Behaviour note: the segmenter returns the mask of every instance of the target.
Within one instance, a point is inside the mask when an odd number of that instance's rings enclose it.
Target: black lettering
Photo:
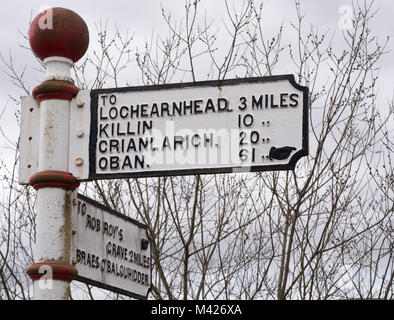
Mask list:
[[[88,252],[87,257],[87,259],[86,264],[90,266],[91,266],[91,256]]]
[[[210,133],[209,135],[206,133],[204,133],[204,147],[207,147],[209,145],[211,148],[213,145],[213,133]]]
[[[82,215],[83,217],[86,213],[86,204],[78,200],[78,208],[77,213]]]
[[[99,163],[99,167],[101,170],[105,170],[106,169],[108,164],[108,160],[104,157],[102,157],[101,159],[100,157]]]
[[[129,122],[127,122],[127,135],[134,135],[135,133],[136,132],[132,131],[131,123],[132,124],[129,120]]]
[[[118,109],[116,107],[112,107],[109,109],[109,113],[108,114],[110,119],[115,119],[118,115]]]
[[[142,126],[142,134],[143,134],[147,131],[151,130],[152,128],[152,122],[151,119],[148,123],[148,121],[143,121]]]
[[[207,101],[207,102],[205,110],[206,114],[210,109],[212,112],[216,112],[213,102],[211,98],[210,97]]]
[[[110,104],[114,105],[115,104],[117,99],[115,95],[111,95],[109,98],[109,100]]]
[[[128,155],[126,155],[123,162],[122,167],[122,169],[126,169],[124,168],[127,167],[131,169],[132,169],[132,166],[130,158]]]
[[[252,131],[250,134],[250,140],[252,144],[255,144],[259,142],[260,136],[258,131]]]
[[[253,116],[250,114],[246,114],[243,118],[243,124],[247,127],[251,126],[253,124],[254,120]]]
[[[119,149],[119,141],[114,139],[110,139],[109,143],[110,145],[109,150],[111,154],[114,150],[118,153],[120,152]]]
[[[280,107],[283,108],[288,107],[288,104],[286,103],[287,101],[286,99],[288,95],[287,93],[281,93],[280,96]]]
[[[100,120],[105,120],[109,118],[105,116],[103,116],[102,111],[103,113],[103,109],[101,107],[100,110]]]
[[[109,136],[106,130],[107,130],[108,124],[105,124],[104,127],[101,123],[99,129],[99,137],[102,137],[103,132],[106,136],[106,137],[110,137]]]
[[[90,215],[87,215],[86,219],[86,223],[85,228],[91,228],[91,220],[92,220]]]
[[[133,118],[134,116],[135,114],[138,119],[139,115],[139,105],[136,105],[135,108],[132,104],[130,107],[130,117]]]
[[[170,145],[168,136],[165,136],[163,142],[162,146],[162,150],[166,148],[167,148],[171,149],[171,146]]]
[[[245,110],[247,108],[246,99],[245,97],[241,97],[240,100],[241,104],[242,105],[238,106],[239,110]]]
[[[199,114],[203,112],[203,110],[201,110],[201,106],[200,104],[204,101],[202,100],[194,100],[194,114]]]
[[[272,93],[270,96],[271,106],[271,108],[278,108],[278,105],[276,104],[274,104],[274,96]]]
[[[246,133],[243,131],[241,131],[239,135],[240,139],[239,141],[239,145],[243,145],[247,143],[244,142],[244,140],[246,137]]]
[[[107,141],[103,140],[102,139],[99,143],[99,150],[101,153],[105,153],[107,150]]]
[[[255,108],[262,109],[263,107],[263,97],[261,94],[258,100],[256,99],[254,95],[252,95],[252,109],[254,110]]]
[[[113,231],[111,235],[114,239],[116,234],[116,233],[119,227],[117,226],[113,226]]]
[[[134,252],[134,263],[138,264],[139,266],[140,264],[140,260],[141,256],[138,252]]]
[[[110,242],[108,242],[106,246],[106,251],[107,255],[111,255],[112,251],[112,243]]]
[[[95,256],[94,261],[94,268],[98,269],[99,267],[99,257],[97,256]]]
[[[228,106],[228,102],[227,99],[223,98],[218,98],[218,111],[223,111],[227,110]]]
[[[147,109],[148,105],[146,104],[141,104],[141,117],[148,117]]]
[[[294,103],[290,103],[290,107],[297,107],[298,105],[298,101],[299,95],[296,93],[294,93],[290,95],[290,100]]]
[[[77,262],[80,263],[82,262],[82,251],[78,249],[77,248],[76,254],[77,258]]]
[[[199,134],[194,134],[191,139],[191,142],[194,147],[198,147],[200,144],[200,138]]]
[[[136,151],[136,148],[134,139],[131,138],[129,141],[126,152],[135,151]]]
[[[107,234],[108,230],[108,223],[106,222],[104,222],[104,226],[103,231],[104,234]]]
[[[193,104],[192,100],[188,101],[190,102],[189,106],[186,101],[183,101],[184,116],[185,114],[186,116],[187,112],[188,109],[188,113],[191,114],[192,112],[192,108]]]
[[[159,113],[158,108],[156,103],[153,103],[150,114],[151,117],[154,115],[158,117],[159,115]]]
[[[117,135],[124,135],[127,133],[120,131],[120,123],[117,123]]]
[[[94,217],[89,216],[91,215],[87,215],[86,219],[86,223],[85,228],[97,231],[97,232],[100,231],[101,225],[101,220]]]
[[[145,161],[144,163],[145,158],[143,154],[141,157],[138,155],[135,156],[135,160],[134,167],[137,168],[138,168],[139,165],[140,168],[144,168],[145,166]]]
[[[177,104],[176,102],[173,102],[173,115],[175,115],[175,110],[180,117],[182,114],[182,107],[181,103]]]
[[[128,107],[126,106],[122,106],[120,109],[119,114],[122,119],[123,119],[127,118],[129,114],[128,113]]]
[[[105,106],[105,102],[107,97],[107,95],[103,95],[101,96],[102,100],[103,106]]]
[[[139,138],[139,151],[143,150],[142,149],[146,150],[148,148],[149,142],[148,138],[145,138],[145,141],[143,138]]]
[[[117,156],[111,156],[110,159],[110,169],[119,169],[119,157]]]
[[[184,136],[174,136],[174,150],[176,150],[177,144],[181,144],[179,145],[182,146],[184,138],[182,137]]]
[[[150,140],[151,151],[156,151],[158,150],[157,146],[154,146],[154,137],[151,137]]]
[[[166,112],[168,117],[169,115],[169,104],[165,102],[164,102],[162,103],[161,104],[161,116],[162,118],[165,112]]]

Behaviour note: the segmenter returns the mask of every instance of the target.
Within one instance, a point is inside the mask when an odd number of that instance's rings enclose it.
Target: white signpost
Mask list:
[[[70,104],[69,171],[79,180],[195,174],[221,173],[294,169],[296,162],[303,156],[308,155],[308,89],[297,84],[291,74],[270,77],[238,79],[140,87],[133,87],[80,91]],[[26,120],[35,115],[35,102],[25,97],[22,109],[22,125],[21,144],[25,153],[21,154],[21,182],[27,183],[29,178],[36,170],[37,149],[30,147],[36,140],[39,124],[33,121]]]
[[[95,201],[79,194],[73,199],[72,222],[72,237],[71,250],[72,262],[78,271],[78,275],[75,280],[90,284],[95,286],[140,299],[146,299],[151,286],[151,250],[146,231],[146,226]]]

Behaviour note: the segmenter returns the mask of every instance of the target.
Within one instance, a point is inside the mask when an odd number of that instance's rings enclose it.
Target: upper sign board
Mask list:
[[[130,87],[81,91],[71,103],[70,121],[69,171],[80,180],[116,178],[240,172],[294,169],[296,162],[303,156],[308,155],[308,89],[297,84],[291,74],[270,77],[237,79],[139,87]]]

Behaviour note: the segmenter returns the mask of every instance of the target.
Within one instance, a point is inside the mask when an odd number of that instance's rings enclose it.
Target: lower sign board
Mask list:
[[[138,299],[146,299],[151,287],[151,254],[150,245],[146,231],[146,226],[95,201],[79,194],[73,199],[72,222],[72,262],[79,272],[76,280]]]

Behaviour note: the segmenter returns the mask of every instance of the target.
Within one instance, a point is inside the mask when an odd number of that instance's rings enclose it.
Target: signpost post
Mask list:
[[[33,281],[34,299],[68,299],[70,295],[69,283],[76,277],[77,271],[70,261],[71,219],[71,194],[80,184],[68,170],[68,146],[70,103],[79,90],[73,83],[70,73],[73,63],[81,58],[87,50],[89,39],[87,26],[80,16],[70,10],[61,8],[53,8],[40,13],[31,24],[29,32],[29,39],[31,47],[36,56],[43,61],[46,68],[45,80],[33,90],[34,106],[28,110],[39,124],[34,127],[39,129],[34,138],[39,140],[32,143],[39,148],[34,150],[37,154],[36,163],[36,172],[29,178],[29,182],[37,191],[36,243],[34,253],[34,262],[26,271]],[[27,139],[32,141],[33,137],[29,135]]]
[[[33,52],[43,61],[47,71],[44,81],[33,90],[33,97],[22,97],[19,183],[32,185],[37,191],[37,235],[35,251],[35,263],[26,270],[34,282],[34,299],[67,299],[69,295],[69,282],[75,279],[137,298],[145,298],[151,285],[151,263],[149,242],[143,225],[81,195],[75,196],[80,181],[134,177],[148,177],[178,175],[223,173],[294,169],[298,159],[308,154],[308,89],[297,84],[292,75],[137,87],[115,88],[81,91],[75,86],[70,74],[73,63],[79,60],[88,49],[89,35],[86,23],[75,13],[65,8],[51,8],[38,15],[31,24],[29,38]]]

